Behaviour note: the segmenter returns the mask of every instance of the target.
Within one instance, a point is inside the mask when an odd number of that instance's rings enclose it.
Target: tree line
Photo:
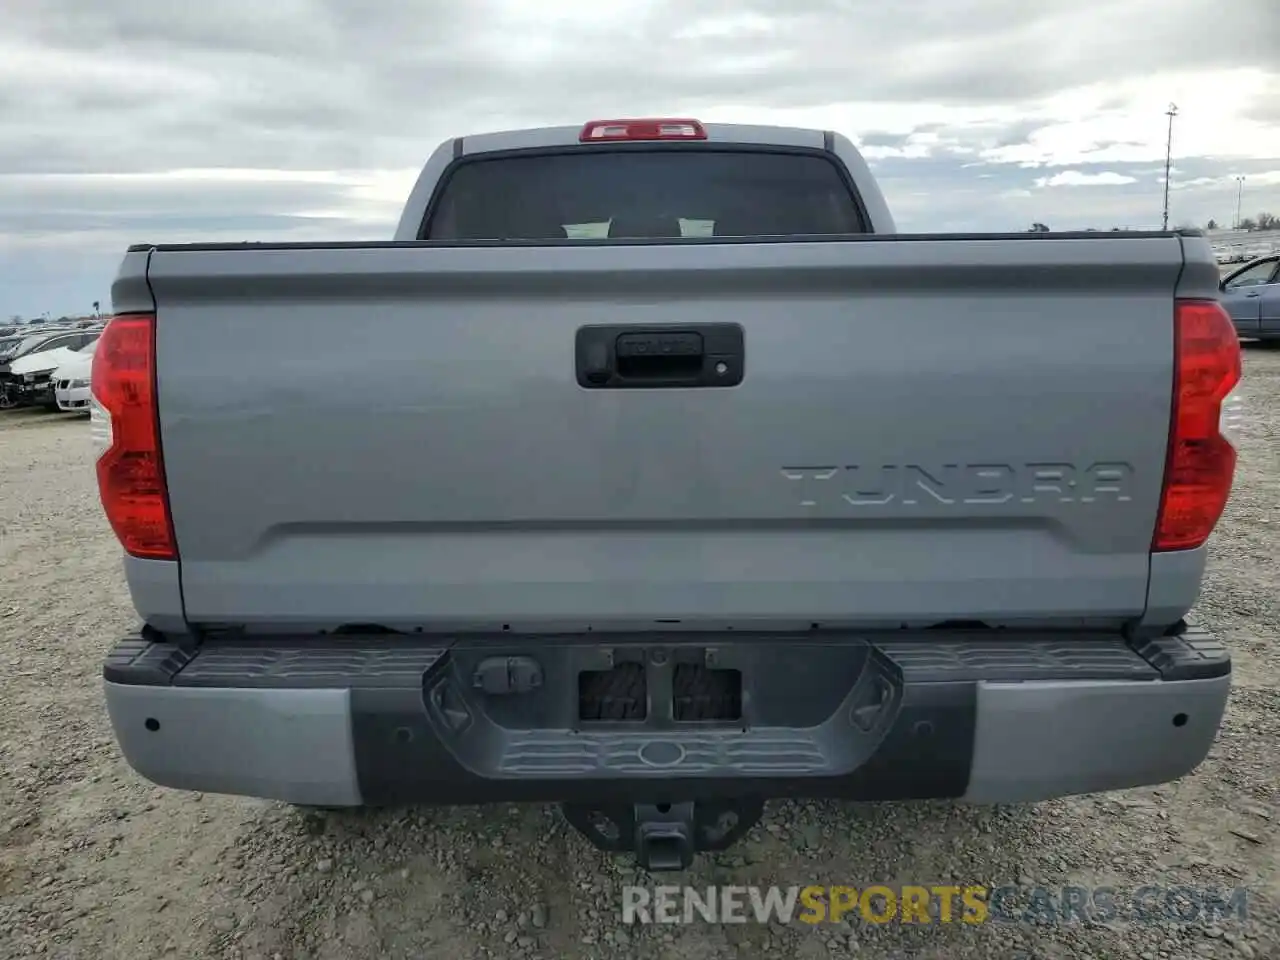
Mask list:
[[[1248,232],[1280,230],[1280,218],[1268,212],[1260,212],[1256,216],[1243,218],[1235,229]],[[1052,231],[1049,226],[1041,222],[1034,222],[1027,232],[1033,233],[1047,233]],[[1222,229],[1221,225],[1214,219],[1209,219],[1205,225],[1204,230],[1215,230]],[[1178,230],[1194,230],[1199,228],[1193,224],[1185,223],[1178,226]],[[1108,232],[1119,232],[1130,228],[1126,227],[1112,226]],[[1096,228],[1088,228],[1086,232],[1101,232]]]
[[[1257,231],[1267,231],[1280,229],[1280,218],[1266,211],[1258,213],[1255,217],[1245,217],[1239,223],[1236,229],[1252,232]],[[1211,218],[1206,225],[1206,229],[1219,229],[1220,225]]]

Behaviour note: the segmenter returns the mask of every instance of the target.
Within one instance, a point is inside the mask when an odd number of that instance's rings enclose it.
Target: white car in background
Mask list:
[[[95,339],[77,351],[54,371],[51,378],[54,388],[54,395],[58,409],[63,411],[89,413],[90,387],[90,377],[94,354],[99,341]]]
[[[78,341],[80,347],[62,346],[38,350],[9,363],[6,387],[7,391],[7,405],[38,405],[56,409],[53,374],[64,363],[77,357],[79,350],[89,346],[82,335]],[[90,343],[96,342],[97,336],[95,332]]]

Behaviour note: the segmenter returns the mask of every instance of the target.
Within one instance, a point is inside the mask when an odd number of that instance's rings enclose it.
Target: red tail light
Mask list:
[[[114,317],[104,329],[92,362],[91,391],[98,408],[94,416],[106,415],[107,447],[96,462],[100,495],[106,516],[125,551],[134,557],[176,561],[177,553],[171,520],[160,443],[155,374],[155,317],[151,314],[125,314]]]
[[[1203,545],[1220,519],[1230,495],[1236,462],[1236,451],[1220,430],[1223,403],[1242,377],[1239,341],[1229,316],[1219,302],[1210,300],[1179,300],[1175,305],[1174,382],[1170,437],[1162,497],[1153,544],[1153,551],[1189,550]]]
[[[584,127],[579,138],[581,142],[684,140],[707,140],[707,134],[703,124],[696,119],[627,119],[590,121]]]

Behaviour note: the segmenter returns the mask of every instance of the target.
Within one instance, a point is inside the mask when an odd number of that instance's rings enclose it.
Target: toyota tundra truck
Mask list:
[[[1223,644],[1185,619],[1199,596],[1208,540],[1229,498],[1235,464],[1227,410],[1241,371],[1238,337],[1218,299],[1218,270],[1206,239],[1186,232],[898,234],[882,193],[852,141],[829,131],[713,124],[680,118],[608,121],[450,139],[428,158],[390,242],[142,244],[130,247],[113,286],[114,312],[91,371],[98,483],[141,625],[105,657],[105,700],[120,749],[133,770],[157,785],[321,807],[551,802],[599,848],[634,854],[648,870],[684,869],[697,853],[733,844],[775,798],[1020,802],[1169,782],[1195,769],[1210,751],[1229,694],[1231,661]]]

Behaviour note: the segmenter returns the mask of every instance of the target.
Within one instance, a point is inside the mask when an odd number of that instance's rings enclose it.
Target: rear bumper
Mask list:
[[[192,653],[151,634],[121,640],[104,664],[106,701],[116,736],[129,765],[160,786],[327,806],[518,801],[662,803],[697,797],[836,797],[858,800],[961,798],[977,802],[1017,802],[1167,782],[1190,772],[1205,758],[1219,726],[1231,684],[1227,651],[1199,628],[1135,645],[1109,634],[930,632],[871,635],[727,635],[462,638],[434,640],[390,636],[207,641]],[[578,673],[636,658],[647,672],[650,719],[591,725],[578,720]],[[674,665],[696,662],[742,671],[741,720],[682,724],[669,707]],[[496,658],[533,667],[538,680],[523,692],[487,693],[476,680]]]

